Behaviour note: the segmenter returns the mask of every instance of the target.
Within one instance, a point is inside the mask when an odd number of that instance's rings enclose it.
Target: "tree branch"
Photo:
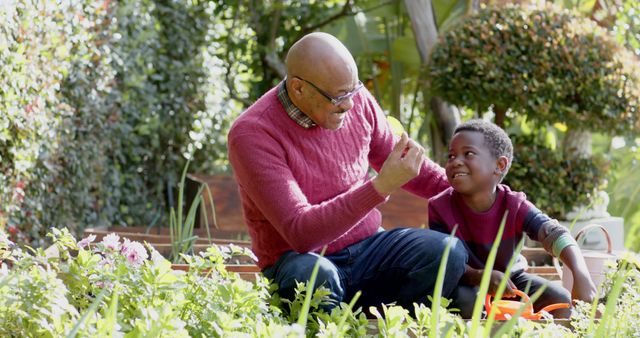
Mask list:
[[[272,16],[273,17],[270,28],[268,37],[267,52],[264,58],[265,62],[273,71],[277,73],[280,78],[284,78],[286,75],[286,69],[285,65],[282,61],[278,55],[276,51],[275,41],[277,36],[278,29],[280,25],[280,20],[282,13],[282,6],[281,1],[276,1],[275,6],[276,9]]]
[[[251,106],[252,102],[245,98],[240,97],[236,92],[235,87],[234,81],[231,77],[232,70],[231,53],[231,36],[236,24],[239,14],[240,10],[236,8],[232,22],[227,34],[226,39],[226,45],[227,47],[225,51],[226,70],[225,75],[225,82],[228,88],[229,93],[229,97],[242,103],[246,107]]]
[[[351,16],[355,15],[359,13],[365,13],[388,5],[396,2],[400,0],[390,0],[360,11],[354,11],[350,0],[347,0],[344,6],[340,12],[333,16],[328,18],[321,22],[310,26],[304,27],[294,41],[298,40],[305,35],[314,31],[331,23],[332,22],[344,17]]]

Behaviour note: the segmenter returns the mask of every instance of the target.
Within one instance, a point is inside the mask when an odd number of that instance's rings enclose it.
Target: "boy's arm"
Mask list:
[[[571,271],[573,276],[574,282],[572,290],[572,299],[578,299],[587,302],[591,302],[595,296],[596,290],[595,286],[589,275],[586,264],[579,248],[567,228],[559,224],[557,220],[550,218],[536,208],[531,208],[528,213],[535,213],[535,215],[528,215],[529,224],[525,224],[524,228],[529,230],[538,229],[536,239],[543,244],[543,246],[547,252],[560,259]],[[536,221],[543,221],[543,224],[535,224]]]
[[[588,272],[588,269],[578,245],[571,245],[564,248],[561,252],[559,258],[572,272],[573,279],[574,281],[572,291],[571,290],[572,299],[578,299],[589,303],[592,302],[596,294],[596,288]]]
[[[437,204],[432,202],[433,198],[428,201],[428,223],[430,229],[448,234],[450,234],[451,230],[435,206]],[[460,280],[460,284],[475,286],[480,285],[484,269],[475,269],[467,264],[465,271]],[[496,270],[492,270],[489,288],[488,292],[493,295],[497,289],[500,282],[506,276],[501,272]],[[507,281],[507,286],[504,292],[504,297],[511,297],[515,296],[515,291],[516,287],[509,277]]]
[[[506,277],[504,273],[497,270],[492,270],[488,290],[488,294],[495,295],[495,294],[502,279],[507,278],[507,282],[507,284],[503,294],[507,298],[515,296],[514,290],[517,289],[516,285],[510,280],[512,279]],[[465,272],[461,278],[460,283],[466,285],[479,286],[481,282],[484,269],[475,269],[466,264],[466,268]]]

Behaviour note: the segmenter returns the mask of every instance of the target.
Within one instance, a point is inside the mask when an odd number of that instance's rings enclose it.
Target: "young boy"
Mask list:
[[[455,235],[463,242],[469,254],[468,266],[453,297],[452,307],[460,309],[463,318],[470,318],[486,260],[498,231],[504,214],[508,210],[504,231],[491,276],[489,293],[494,295],[501,280],[505,277],[504,272],[524,232],[532,239],[542,242],[546,251],[557,257],[572,270],[574,282],[571,294],[559,284],[549,282],[545,279],[525,272],[526,262],[522,256],[518,258],[507,281],[505,297],[514,295],[513,288],[527,292],[531,295],[543,285],[547,285],[545,291],[534,304],[534,311],[553,303],[569,303],[574,299],[592,302],[596,289],[588,273],[585,262],[575,241],[566,228],[543,213],[527,200],[524,193],[511,191],[509,187],[500,183],[510,167],[513,155],[511,140],[503,130],[492,123],[481,120],[471,120],[456,127],[450,144],[446,172],[451,187],[429,200],[429,228],[449,234],[457,223],[458,227]],[[569,317],[571,313],[568,308],[551,312],[556,317]]]

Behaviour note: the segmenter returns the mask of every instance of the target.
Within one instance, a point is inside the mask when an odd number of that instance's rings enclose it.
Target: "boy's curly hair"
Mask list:
[[[506,175],[511,165],[513,158],[513,147],[512,142],[507,133],[502,129],[493,123],[491,122],[480,119],[472,119],[461,124],[456,127],[454,134],[464,131],[470,131],[479,132],[483,134],[486,145],[496,160],[501,156],[507,157],[508,161],[507,166],[502,175],[501,179]]]

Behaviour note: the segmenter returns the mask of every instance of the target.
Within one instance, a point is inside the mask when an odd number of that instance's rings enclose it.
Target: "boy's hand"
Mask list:
[[[504,297],[509,298],[516,296],[515,291],[517,288],[513,282],[509,278],[508,279],[503,272],[496,270],[492,270],[491,274],[488,292],[492,295],[495,295],[498,289],[500,283],[503,279],[507,278],[507,282],[503,295]]]
[[[577,273],[573,273],[573,277],[574,281],[571,294],[573,300],[574,299],[581,300],[590,304],[594,299],[596,295],[596,289],[595,285],[591,279],[588,274]]]

